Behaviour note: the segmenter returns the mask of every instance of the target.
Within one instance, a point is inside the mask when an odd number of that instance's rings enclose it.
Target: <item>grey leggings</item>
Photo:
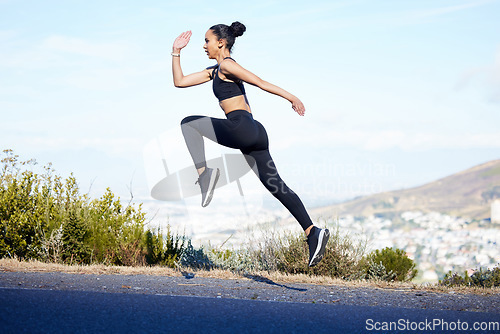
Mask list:
[[[262,183],[270,192],[276,198],[282,203],[297,220],[301,226],[305,230],[313,224],[300,199],[285,183],[279,175],[269,151],[268,137],[265,129],[260,122],[254,120],[252,114],[244,110],[236,110],[227,114],[227,119],[220,119],[201,116],[190,116],[183,119],[181,123],[182,130],[187,146],[196,168],[206,167],[206,161],[203,136],[224,146],[241,150],[250,166],[256,165],[256,173]]]

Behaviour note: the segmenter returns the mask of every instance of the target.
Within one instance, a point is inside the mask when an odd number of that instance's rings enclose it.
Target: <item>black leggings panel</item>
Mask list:
[[[285,183],[279,175],[269,151],[268,137],[265,129],[260,122],[254,120],[252,114],[244,110],[237,110],[227,114],[227,119],[220,119],[201,116],[190,116],[183,119],[181,123],[182,132],[189,151],[196,168],[206,167],[205,150],[203,136],[223,146],[241,150],[250,166],[255,165],[257,169],[253,168],[262,183],[289,211],[297,220],[304,230],[311,226],[312,222],[300,199]]]

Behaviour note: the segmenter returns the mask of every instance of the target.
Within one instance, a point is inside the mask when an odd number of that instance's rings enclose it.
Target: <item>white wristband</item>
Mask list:
[[[172,51],[171,55],[175,57],[180,57],[180,53],[173,53]]]

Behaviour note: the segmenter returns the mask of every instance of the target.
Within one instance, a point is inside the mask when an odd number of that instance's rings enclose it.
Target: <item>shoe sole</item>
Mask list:
[[[212,199],[215,188],[216,183],[217,184],[220,175],[220,171],[217,167],[216,172],[216,174],[214,178],[211,178],[208,189],[209,189],[209,193],[208,193],[204,203],[202,203],[202,207],[205,207],[209,205]]]
[[[318,238],[318,244],[314,254],[309,264],[309,267],[312,267],[318,264],[322,259],[325,251],[326,245],[329,239],[329,231],[326,229],[322,229]]]

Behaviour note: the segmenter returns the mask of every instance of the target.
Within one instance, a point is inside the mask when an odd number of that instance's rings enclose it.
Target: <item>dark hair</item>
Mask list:
[[[246,30],[245,25],[237,21],[228,26],[224,24],[218,24],[211,27],[210,28],[217,37],[219,39],[226,39],[226,47],[229,49],[230,53],[235,42],[235,38],[241,36]]]

